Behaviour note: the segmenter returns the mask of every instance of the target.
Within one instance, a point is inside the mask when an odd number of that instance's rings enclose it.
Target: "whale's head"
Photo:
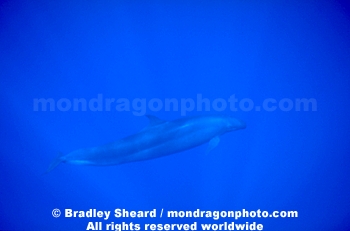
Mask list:
[[[241,129],[245,129],[246,127],[246,123],[243,121],[235,118],[231,116],[228,116],[226,119],[226,126],[228,130],[229,131],[233,131]]]

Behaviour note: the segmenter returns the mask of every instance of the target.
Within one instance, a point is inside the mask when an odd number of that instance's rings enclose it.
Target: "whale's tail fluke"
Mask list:
[[[59,151],[57,157],[53,160],[49,167],[46,171],[45,174],[49,173],[51,171],[62,162],[62,158],[60,158],[64,155],[60,152]]]

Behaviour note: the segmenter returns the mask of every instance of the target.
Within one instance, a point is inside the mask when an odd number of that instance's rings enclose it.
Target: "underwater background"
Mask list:
[[[346,4],[336,1],[123,1],[9,1],[1,1],[0,10],[1,133],[0,178],[0,230],[85,230],[89,221],[140,223],[191,223],[256,222],[264,225],[264,230],[279,231],[312,230],[343,231],[350,230],[349,129],[350,69],[350,15]],[[165,120],[173,120],[187,116],[214,114],[231,115],[246,122],[248,128],[223,135],[219,145],[205,156],[206,145],[165,157],[116,166],[102,167],[61,164],[48,174],[43,174],[59,152],[65,154],[80,148],[99,146],[138,132],[149,123],[144,114],[150,114]],[[298,218],[251,218],[214,220],[209,218],[168,218],[119,219],[111,217],[108,221],[98,219],[53,217],[51,213],[54,208],[80,210],[96,209],[113,211],[117,208],[132,210],[218,210],[235,210],[298,211]],[[215,105],[206,110],[195,107],[184,111],[191,103],[180,104],[181,109],[170,108],[132,104],[136,100],[163,102],[169,97],[177,100],[205,98],[212,103],[217,99],[228,100],[232,95],[237,99],[237,109]],[[99,100],[104,99],[123,99],[118,103],[112,104],[111,109],[75,110],[66,105],[76,99]],[[52,99],[55,103],[54,110],[44,109],[34,102],[39,99]],[[297,99],[313,99],[316,104],[307,110],[296,106]],[[272,110],[262,110],[265,99],[275,99],[268,104],[277,106]]]

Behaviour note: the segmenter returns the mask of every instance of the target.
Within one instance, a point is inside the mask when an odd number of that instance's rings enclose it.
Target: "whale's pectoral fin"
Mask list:
[[[220,141],[220,140],[219,136],[216,136],[210,140],[209,143],[209,144],[207,148],[206,153],[207,154],[213,149],[217,146]]]
[[[52,170],[58,165],[62,162],[62,158],[60,158],[64,155],[60,152],[58,152],[58,154],[55,160],[53,160],[53,161],[50,165],[48,169],[47,169],[45,173],[48,173]]]

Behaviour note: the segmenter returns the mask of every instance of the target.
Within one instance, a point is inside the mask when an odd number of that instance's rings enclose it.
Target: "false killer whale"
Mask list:
[[[131,162],[151,159],[168,155],[183,151],[205,143],[209,142],[207,153],[219,144],[220,139],[219,136],[227,132],[233,131],[246,128],[246,124],[242,121],[227,115],[211,115],[188,117],[181,118],[173,121],[165,121],[151,115],[146,115],[150,121],[149,125],[137,133],[111,143],[96,147],[80,149],[72,152],[66,155],[59,154],[49,167],[45,173],[49,172],[62,162],[64,163],[84,165],[97,165],[101,166],[114,165]]]

